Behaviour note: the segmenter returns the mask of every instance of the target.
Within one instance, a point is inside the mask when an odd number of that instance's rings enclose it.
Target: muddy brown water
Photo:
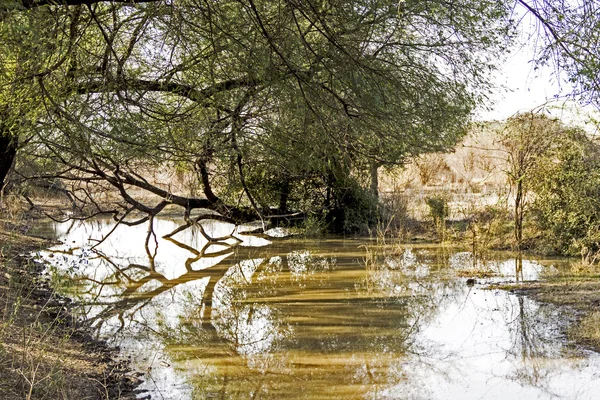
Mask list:
[[[600,356],[569,343],[565,334],[574,317],[564,310],[503,291],[485,289],[486,282],[540,279],[568,267],[563,260],[523,260],[523,270],[515,277],[515,261],[505,254],[493,254],[479,261],[471,253],[435,245],[384,245],[368,239],[321,238],[315,239],[261,237],[243,232],[250,229],[217,222],[205,222],[199,227],[194,225],[165,238],[184,222],[162,217],[149,224],[117,227],[109,220],[44,224],[39,231],[64,243],[39,254],[55,286],[62,292],[83,302],[82,318],[87,319],[98,336],[119,347],[123,356],[131,358],[132,366],[145,374],[144,387],[157,399],[600,399]],[[469,287],[461,271],[474,268],[490,270],[495,276]]]

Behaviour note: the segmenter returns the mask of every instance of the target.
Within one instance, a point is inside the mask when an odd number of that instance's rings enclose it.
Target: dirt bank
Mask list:
[[[57,295],[40,276],[40,267],[27,254],[51,245],[48,241],[30,236],[26,232],[32,221],[21,220],[18,224],[0,216],[0,398],[5,400],[24,399],[134,399],[137,393],[135,389],[139,382],[138,376],[129,369],[128,363],[117,358],[117,352],[91,337],[84,326],[77,322],[71,312],[74,306],[70,301]]]

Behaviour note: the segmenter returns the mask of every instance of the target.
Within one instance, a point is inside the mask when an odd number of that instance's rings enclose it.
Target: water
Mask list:
[[[157,399],[555,399],[595,399],[600,391],[600,357],[569,344],[564,335],[573,317],[556,307],[540,304],[504,291],[485,290],[483,285],[467,286],[462,271],[483,268],[496,274],[489,281],[515,281],[515,261],[502,254],[481,261],[470,253],[431,245],[382,246],[368,240],[272,238],[243,233],[251,228],[213,222],[187,228],[166,238],[183,222],[164,218],[155,220],[150,231],[148,224],[117,227],[106,240],[98,242],[115,227],[113,222],[101,220],[86,223],[50,224],[45,230],[64,243],[40,254],[57,288],[84,302],[83,317],[90,322],[98,336],[120,347],[124,357],[130,357],[133,367],[145,373],[144,387]],[[562,269],[560,261],[524,260],[519,279],[535,279]]]

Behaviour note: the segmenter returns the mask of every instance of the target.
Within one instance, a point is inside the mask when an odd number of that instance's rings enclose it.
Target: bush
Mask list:
[[[366,232],[369,226],[377,224],[379,214],[378,209],[378,200],[374,195],[364,188],[354,178],[349,178],[343,181],[336,181],[333,189],[334,199],[334,207],[327,215],[327,220],[330,230],[335,233],[349,233]]]
[[[579,130],[570,130],[556,140],[555,144],[537,164],[531,182],[535,197],[531,210],[533,221],[540,232],[539,245],[541,251],[566,255],[586,255],[600,251],[600,147]]]
[[[429,208],[430,214],[432,218],[435,225],[443,224],[448,216],[449,212],[448,202],[446,197],[440,195],[436,195],[431,197],[426,198],[425,202]]]
[[[475,254],[484,249],[505,249],[509,248],[513,234],[512,218],[506,206],[501,203],[496,205],[487,205],[472,212],[468,219],[467,233],[466,238],[468,243],[471,247],[471,251]]]
[[[448,200],[445,196],[441,195],[437,195],[430,197],[426,198],[425,201],[428,207],[429,207],[430,215],[432,218],[434,227],[439,238],[443,242],[446,238],[446,220],[449,214]]]
[[[307,237],[316,237],[324,235],[327,231],[327,224],[324,218],[317,215],[311,214],[303,221],[304,235]]]

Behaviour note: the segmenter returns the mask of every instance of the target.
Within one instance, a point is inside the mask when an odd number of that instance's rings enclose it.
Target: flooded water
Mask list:
[[[321,238],[316,240],[261,236],[244,233],[252,228],[213,222],[189,226],[166,217],[145,225],[128,226],[102,220],[82,223],[50,224],[45,231],[64,243],[40,254],[57,289],[85,303],[83,314],[99,337],[119,346],[124,357],[130,357],[133,367],[144,373],[144,387],[156,399],[593,399],[600,395],[600,357],[569,344],[564,335],[573,317],[557,308],[498,290],[484,290],[484,284],[466,285],[465,270],[485,270],[493,275],[488,281],[532,280],[561,269],[560,261],[523,260],[523,269],[515,275],[515,260],[499,254],[481,261],[470,253],[431,245],[385,245],[362,239]]]

